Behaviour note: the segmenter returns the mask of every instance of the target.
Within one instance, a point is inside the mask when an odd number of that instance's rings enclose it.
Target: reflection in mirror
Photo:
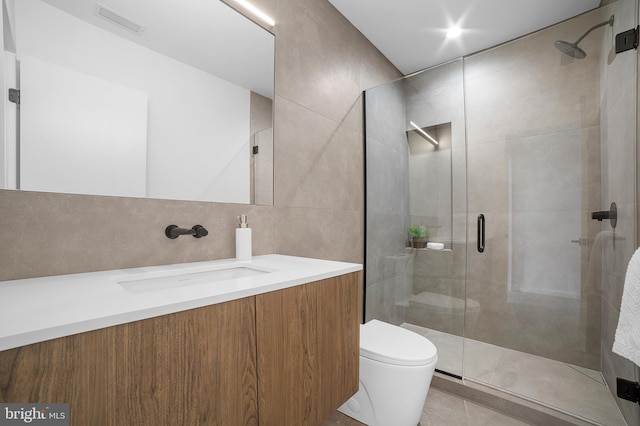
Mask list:
[[[218,0],[103,0],[99,2],[70,0],[3,0],[4,22],[3,38],[6,86],[20,88],[20,106],[4,103],[5,155],[0,162],[3,188],[58,192],[220,202],[272,204],[272,158],[267,158],[273,151],[272,113],[274,44],[273,35]]]

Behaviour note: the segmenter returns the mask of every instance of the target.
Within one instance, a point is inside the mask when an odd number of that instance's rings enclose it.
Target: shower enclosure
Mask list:
[[[439,348],[439,372],[525,398],[589,422],[610,425],[639,424],[638,405],[615,397],[615,377],[638,381],[638,368],[611,352],[627,263],[636,248],[636,121],[637,51],[614,53],[614,35],[637,25],[637,1],[621,0],[501,46],[440,65],[365,92],[367,218],[365,320],[374,318],[397,324],[426,336]],[[579,42],[586,55],[582,60],[564,55],[553,47],[556,40],[572,40],[615,14],[614,26],[602,25]],[[428,228],[433,248],[414,248],[406,230],[413,225]],[[614,229],[608,221],[591,220],[591,212],[608,210],[611,202],[618,204],[618,221]]]

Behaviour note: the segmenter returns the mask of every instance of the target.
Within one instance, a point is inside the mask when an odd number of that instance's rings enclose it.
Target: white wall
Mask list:
[[[16,48],[19,61],[21,53],[149,93],[148,136],[147,197],[159,198],[248,203],[250,191],[249,144],[249,91],[105,32],[37,0],[20,0],[16,5]]]

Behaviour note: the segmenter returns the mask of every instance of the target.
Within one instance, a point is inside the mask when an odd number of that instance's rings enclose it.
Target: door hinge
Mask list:
[[[640,403],[640,385],[638,382],[634,382],[619,378],[616,379],[617,397],[636,403]]]
[[[634,29],[632,29],[620,33],[615,36],[615,50],[616,54],[629,50],[633,49],[637,49],[639,42],[640,25]]]
[[[256,155],[259,153],[259,147],[260,146],[256,145],[252,147],[252,152],[255,156]]]
[[[20,90],[11,88],[8,91],[8,97],[9,101],[14,103],[18,105],[20,104]]]

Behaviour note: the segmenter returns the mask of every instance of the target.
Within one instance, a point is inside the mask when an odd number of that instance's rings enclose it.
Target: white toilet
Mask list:
[[[426,338],[406,329],[376,320],[371,320],[360,327],[360,356],[359,389],[357,393],[340,407],[339,411],[369,426],[416,426],[419,422],[427,394],[433,375],[437,359],[437,348]]]

